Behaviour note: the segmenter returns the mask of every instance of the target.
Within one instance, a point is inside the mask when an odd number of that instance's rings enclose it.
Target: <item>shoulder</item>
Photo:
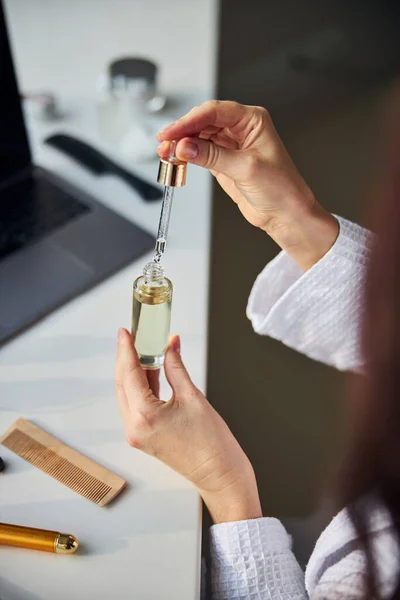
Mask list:
[[[326,598],[333,599],[341,597],[357,598],[362,597],[365,582],[366,568],[365,556],[360,546],[355,529],[349,516],[348,512],[345,508],[332,521],[319,538],[306,570],[306,585],[309,595],[314,599]],[[391,594],[399,576],[399,562],[400,552],[399,543],[390,516],[384,508],[375,504],[371,504],[369,520],[369,531],[377,568],[378,582],[382,596],[387,597]]]

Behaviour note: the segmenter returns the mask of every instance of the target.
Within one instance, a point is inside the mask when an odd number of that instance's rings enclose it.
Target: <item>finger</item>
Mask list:
[[[220,131],[220,129],[222,128],[212,125],[208,127],[207,127],[202,130],[201,134],[215,134]]]
[[[119,410],[124,423],[128,423],[130,418],[130,413],[128,403],[121,378],[118,372],[118,360],[115,367],[115,389],[117,402]]]
[[[124,390],[123,385],[116,382],[115,386],[117,402],[120,414],[125,424],[129,423],[130,419],[130,412],[126,395]]]
[[[176,154],[178,159],[212,170],[220,172],[233,179],[242,176],[242,171],[248,166],[239,151],[229,148],[225,148],[218,145],[211,141],[197,138],[184,138],[178,142],[176,149]]]
[[[177,395],[181,395],[181,394],[194,389],[194,385],[191,380],[182,361],[180,353],[180,340],[179,336],[173,336],[170,341],[168,348],[165,355],[164,368],[167,380],[173,391]]]
[[[198,139],[204,140],[209,140],[222,147],[223,148],[230,149],[234,150],[239,148],[238,142],[233,138],[227,135],[220,133],[211,133],[201,132],[197,139],[191,140],[195,145]],[[167,160],[170,155],[170,147],[171,143],[169,141],[165,141],[158,145],[156,150],[161,159]],[[193,162],[193,164],[198,164],[194,161],[192,161],[187,157],[183,157],[181,154],[180,158],[186,161]],[[185,146],[180,146],[183,152],[185,151]],[[178,146],[179,144],[182,142],[178,142]]]
[[[234,149],[238,149],[241,147],[240,146],[237,140],[236,140],[232,137],[221,132],[219,132],[213,135],[212,135],[210,139],[214,142],[223,147],[228,148]]]
[[[117,385],[122,385],[126,394],[127,400],[129,405],[133,404],[137,405],[143,403],[146,399],[150,397],[151,393],[146,375],[140,364],[138,355],[134,347],[130,333],[124,329],[120,329],[118,333],[118,343],[116,367],[116,379]]]
[[[160,144],[159,145],[156,150],[160,158],[167,159],[169,156],[170,142],[166,141],[165,141]]]
[[[188,114],[164,129],[158,134],[157,138],[160,142],[167,140],[179,139],[179,138],[196,136],[203,130],[210,127],[230,127],[234,127],[240,122],[242,118],[248,114],[249,107],[230,101],[214,101],[206,102],[192,110]]]
[[[160,382],[159,380],[160,374],[160,370],[158,369],[151,369],[147,370],[146,369],[146,374],[149,386],[155,397],[159,399]]]
[[[239,147],[238,143],[231,137],[220,132],[215,134],[210,134],[201,132],[198,137],[198,138],[211,141],[225,148],[238,149]]]
[[[132,414],[129,408],[128,401],[124,390],[122,386],[119,388],[117,388],[117,398],[119,411],[121,415],[123,422],[126,439],[130,440],[131,438],[130,433],[132,425]]]

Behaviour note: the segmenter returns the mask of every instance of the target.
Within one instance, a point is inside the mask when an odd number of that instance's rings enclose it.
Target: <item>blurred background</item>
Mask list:
[[[54,96],[59,120],[58,126],[76,127],[75,119],[82,110],[82,104],[94,103],[95,108],[86,127],[98,127],[101,134],[101,143],[110,145],[122,159],[147,161],[155,157],[154,131],[162,124],[169,123],[173,115],[181,113],[183,106],[207,95],[206,85],[213,80],[215,69],[216,20],[215,13],[217,6],[215,0],[201,0],[198,7],[202,18],[195,19],[195,7],[191,2],[175,1],[169,4],[155,0],[146,3],[139,0],[100,0],[94,4],[91,0],[64,2],[60,0],[39,0],[33,4],[28,0],[3,0],[9,26],[15,65],[21,90],[30,98],[26,108],[37,116],[47,116],[40,112],[40,101],[35,102],[35,96],[48,93]],[[195,44],[196,39],[200,40],[205,29],[207,33],[205,41]],[[142,59],[149,61],[149,65],[136,65]],[[130,143],[129,131],[136,140]],[[127,59],[127,64],[118,64],[123,59]]]
[[[397,2],[358,0],[351,1],[287,0],[276,2],[220,0],[217,97],[267,107],[294,161],[322,205],[332,212],[358,222],[365,222],[369,201],[375,196],[385,141],[385,132],[400,62],[398,35],[400,22]],[[295,553],[305,565],[316,538],[334,510],[329,491],[329,484],[346,439],[346,391],[350,377],[308,359],[269,338],[255,335],[245,315],[248,294],[257,275],[278,250],[272,241],[246,223],[233,204],[227,200],[216,185],[213,194],[212,255],[209,324],[208,397],[226,419],[251,459],[255,468],[265,515],[279,516],[293,535]]]
[[[161,127],[196,104],[212,96],[267,107],[294,160],[320,202],[332,212],[357,221],[363,220],[379,171],[385,117],[388,112],[399,67],[400,52],[397,2],[351,0],[266,0],[176,0],[172,3],[145,0],[5,0],[16,66],[30,124],[31,140],[39,156],[46,155],[38,140],[58,129],[82,133],[127,167],[135,163],[149,180],[154,177],[155,151],[154,135]],[[247,298],[255,277],[278,250],[264,234],[246,223],[232,202],[214,185],[212,192],[212,213],[207,374],[207,393],[211,402],[224,417],[255,465],[265,515],[281,517],[294,537],[296,554],[305,562],[315,538],[332,511],[329,495],[324,494],[333,466],[345,442],[345,377],[288,349],[273,340],[255,335],[245,315]],[[112,68],[113,62],[122,57],[148,57],[158,68],[156,75],[132,76],[135,63]],[[150,231],[158,210],[154,206],[145,218],[138,208],[135,221]]]

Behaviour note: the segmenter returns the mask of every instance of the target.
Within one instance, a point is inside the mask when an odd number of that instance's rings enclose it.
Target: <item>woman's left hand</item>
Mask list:
[[[158,396],[159,385],[158,381],[159,371],[143,371],[128,331],[121,328],[118,335],[118,348],[115,374],[117,399],[124,423],[126,436],[130,445],[157,458],[192,482],[198,490],[206,504],[215,523],[256,518],[262,516],[255,476],[250,462],[224,421],[192,382],[181,360],[179,337],[173,336],[165,356],[165,373],[173,392],[172,398],[167,402],[161,401]]]

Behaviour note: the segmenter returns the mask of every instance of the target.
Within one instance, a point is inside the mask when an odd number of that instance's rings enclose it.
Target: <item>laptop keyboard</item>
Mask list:
[[[91,210],[89,206],[77,200],[47,179],[41,177],[35,178],[28,178],[0,191],[0,260],[10,254],[32,243],[37,241],[76,218]]]

